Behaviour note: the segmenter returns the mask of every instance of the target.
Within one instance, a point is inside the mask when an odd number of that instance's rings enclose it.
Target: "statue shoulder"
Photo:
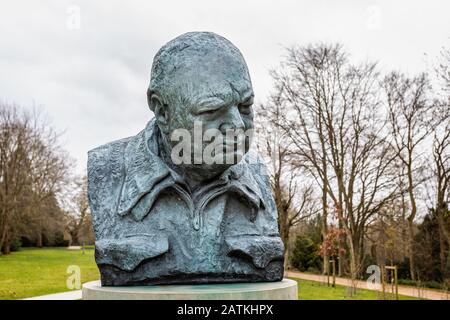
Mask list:
[[[250,150],[245,156],[245,161],[248,167],[252,172],[254,175],[259,176],[267,177],[268,175],[266,166],[264,158],[257,152],[253,150]]]
[[[120,190],[124,176],[123,171],[124,160],[123,159],[124,152],[131,138],[126,138],[111,142],[93,149],[88,152],[87,172],[88,182],[88,197],[93,217],[94,227],[97,233],[103,227],[100,222],[105,220],[112,221],[112,218],[108,218],[114,210]]]
[[[118,167],[123,161],[123,154],[126,147],[128,143],[133,137],[129,137],[123,139],[117,140],[100,146],[88,151],[88,161],[87,165],[88,173],[88,177],[97,178],[101,178],[97,175],[109,173],[111,175],[119,174],[120,168]]]
[[[277,214],[276,205],[273,196],[269,173],[266,164],[266,160],[258,152],[254,151],[249,151],[246,155],[245,162],[246,160],[248,170],[250,171],[253,178],[256,182],[263,198],[266,208],[271,215],[276,219]]]

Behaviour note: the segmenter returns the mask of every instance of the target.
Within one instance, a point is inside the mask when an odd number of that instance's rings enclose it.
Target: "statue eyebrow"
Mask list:
[[[233,92],[229,92],[225,93],[221,92],[211,92],[209,95],[198,100],[195,105],[197,110],[208,109],[213,110],[217,110],[230,105],[235,102],[246,102],[254,97],[253,89],[248,88],[241,94],[233,87]]]
[[[197,102],[198,107],[199,106],[206,106],[213,105],[222,107],[231,104],[235,98],[233,92],[227,90],[227,92],[212,90],[210,90],[209,94],[203,97],[198,97],[200,98]]]
[[[214,106],[218,108],[228,105],[228,103],[227,103],[229,99],[225,99],[222,97],[218,95],[214,95],[202,99],[198,101],[197,106],[199,107]]]
[[[245,102],[249,100],[254,98],[254,94],[253,90],[249,89],[247,92],[242,95],[242,101]]]
[[[229,82],[229,84],[233,92],[233,93],[237,94],[237,95],[242,102],[247,102],[245,101],[252,99],[250,98],[254,98],[254,94],[253,90],[251,86],[247,86],[241,91],[234,86],[232,82]]]

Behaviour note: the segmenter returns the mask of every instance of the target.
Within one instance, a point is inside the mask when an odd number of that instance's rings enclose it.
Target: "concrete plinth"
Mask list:
[[[289,279],[283,279],[283,281],[275,282],[245,283],[219,284],[195,285],[169,285],[147,286],[111,287],[102,287],[99,280],[83,284],[82,295],[84,300],[297,300],[297,282]]]

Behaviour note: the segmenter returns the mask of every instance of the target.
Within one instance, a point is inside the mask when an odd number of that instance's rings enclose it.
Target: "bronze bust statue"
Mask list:
[[[283,277],[283,244],[280,238],[277,223],[277,211],[264,165],[256,153],[249,151],[251,135],[243,134],[253,129],[253,90],[246,62],[238,49],[225,38],[210,32],[190,32],[175,38],[160,49],[153,60],[150,83],[147,93],[148,105],[155,115],[143,130],[135,136],[115,141],[91,150],[88,157],[88,191],[96,238],[96,261],[100,269],[102,286],[133,285],[280,281]],[[231,138],[229,133],[241,132]],[[207,132],[215,133],[205,138]]]

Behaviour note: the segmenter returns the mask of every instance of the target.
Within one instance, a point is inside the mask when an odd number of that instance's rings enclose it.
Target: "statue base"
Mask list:
[[[146,286],[108,287],[102,287],[99,280],[83,284],[82,291],[82,296],[83,300],[298,300],[297,283],[296,281],[284,278],[282,281],[274,282],[242,283],[220,284],[190,285],[168,285]]]

